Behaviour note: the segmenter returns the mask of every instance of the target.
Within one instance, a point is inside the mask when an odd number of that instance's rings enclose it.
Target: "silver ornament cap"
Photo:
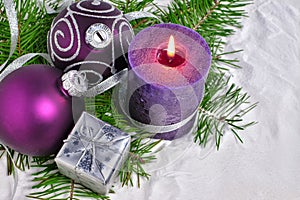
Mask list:
[[[88,90],[88,81],[85,74],[75,70],[71,70],[63,75],[61,79],[63,88],[64,89],[67,91],[70,96],[73,96],[80,97],[84,95],[82,94]]]

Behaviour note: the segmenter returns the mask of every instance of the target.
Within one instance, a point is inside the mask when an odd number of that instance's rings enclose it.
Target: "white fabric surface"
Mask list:
[[[298,0],[255,0],[253,5],[248,7],[250,18],[242,20],[244,27],[228,40],[227,50],[245,49],[242,53],[236,55],[241,61],[242,70],[232,70],[235,82],[242,86],[252,97],[253,102],[259,101],[259,105],[247,118],[251,120],[255,119],[260,123],[246,130],[241,136],[245,144],[241,144],[230,134],[225,135],[220,150],[202,149],[191,142],[192,137],[187,137],[170,144],[159,155],[158,165],[149,166],[152,175],[149,181],[142,181],[141,189],[128,187],[121,188],[118,184],[114,189],[117,193],[110,195],[113,200],[155,200],[159,199],[172,200],[216,200],[220,199],[231,200],[249,199],[262,200],[296,200],[300,198],[300,65],[299,59],[300,5]],[[11,192],[12,178],[5,176],[5,164],[2,158],[0,165],[0,199],[9,199],[7,195]],[[29,174],[21,173],[16,198],[18,200],[27,199],[23,196],[29,193],[31,184]]]

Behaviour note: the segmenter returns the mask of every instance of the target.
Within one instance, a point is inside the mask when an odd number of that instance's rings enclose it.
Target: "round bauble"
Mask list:
[[[127,55],[128,47],[134,35],[131,25],[122,13],[122,12],[109,3],[98,0],[85,0],[74,3],[62,11],[53,21],[48,37],[48,51],[55,66],[66,71],[73,69],[78,70],[93,70],[101,75],[103,80],[123,69],[128,67],[127,60]]]
[[[59,88],[58,81],[62,75],[62,70],[45,65],[30,65],[19,69],[6,76],[0,83],[0,141],[15,150],[24,154],[38,156],[45,156],[57,152],[63,144],[63,139],[66,139],[74,124],[72,113],[72,99],[64,95]]]

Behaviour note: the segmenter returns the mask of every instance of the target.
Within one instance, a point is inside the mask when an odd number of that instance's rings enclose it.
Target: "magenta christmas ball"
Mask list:
[[[101,75],[103,80],[123,69],[128,67],[127,58],[128,47],[134,35],[131,25],[125,17],[122,12],[109,3],[98,0],[85,0],[74,3],[62,11],[53,21],[48,37],[48,51],[55,66],[66,71],[73,69],[78,70],[93,70]]]
[[[30,65],[21,68],[13,72],[4,78],[0,83],[0,141],[15,150],[27,155],[44,156],[49,155],[58,151],[63,143],[63,139],[65,139],[73,126],[72,105],[72,99],[64,95],[59,88],[58,81],[62,75],[62,70],[45,65]]]

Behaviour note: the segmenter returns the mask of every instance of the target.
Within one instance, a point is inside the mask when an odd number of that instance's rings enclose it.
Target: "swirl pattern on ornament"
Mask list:
[[[55,31],[54,38],[54,42],[56,46],[60,51],[65,52],[69,51],[72,47],[74,43],[74,40],[72,39],[70,45],[65,48],[61,47],[58,41],[58,37],[60,36],[64,38],[65,38],[65,34],[60,30],[59,29],[56,33]],[[67,25],[69,29],[70,30],[72,29],[71,24],[69,21],[64,18],[63,18],[57,22],[65,22]],[[72,37],[70,38],[74,38],[74,34],[73,31],[70,31],[71,36]]]
[[[77,45],[78,43],[75,53],[70,57],[63,57],[59,56],[53,48],[52,35],[52,31],[53,31],[55,27],[59,26],[60,23],[66,23],[69,31],[70,33],[70,44],[66,47],[64,47],[59,44],[58,37],[60,36],[64,38],[65,38],[65,33],[62,32],[64,31],[58,30],[54,33],[54,39],[55,47],[60,51],[65,53],[66,52],[71,51],[74,46],[74,38],[75,40],[74,34],[70,20],[66,18],[62,18],[57,21],[53,26],[54,28],[50,30],[49,38],[51,53],[50,57],[51,55],[52,60],[55,60],[57,58],[63,61],[71,61],[77,57],[79,55],[81,43],[80,36],[80,34],[77,22],[73,15],[69,15],[71,17],[76,33],[77,41]],[[68,14],[67,12],[66,16],[68,16]]]

